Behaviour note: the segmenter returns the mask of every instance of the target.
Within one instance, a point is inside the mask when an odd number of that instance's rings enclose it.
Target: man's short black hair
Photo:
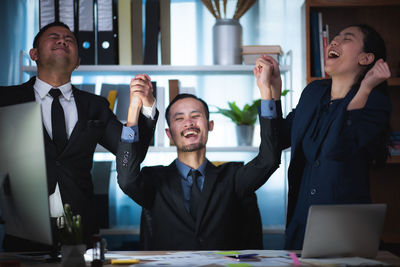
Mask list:
[[[179,94],[171,101],[166,110],[165,115],[165,116],[168,126],[170,125],[169,115],[171,106],[176,102],[179,100],[187,98],[192,98],[199,101],[203,104],[207,121],[209,120],[209,109],[207,103],[203,100],[192,94],[182,93],[184,94]]]
[[[78,45],[78,42],[77,37],[74,32],[73,33],[69,27],[69,26],[64,23],[59,21],[55,21],[55,22],[50,23],[41,28],[40,30],[35,37],[33,43],[33,48],[38,48],[38,43],[39,39],[43,34],[45,31],[51,27],[60,26],[65,28],[72,32],[77,42]]]

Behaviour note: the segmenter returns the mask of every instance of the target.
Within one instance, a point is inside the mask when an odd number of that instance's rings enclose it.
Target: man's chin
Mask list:
[[[180,147],[179,148],[180,151],[185,152],[192,152],[200,150],[204,148],[206,146],[203,144],[191,144],[193,145],[188,145]]]

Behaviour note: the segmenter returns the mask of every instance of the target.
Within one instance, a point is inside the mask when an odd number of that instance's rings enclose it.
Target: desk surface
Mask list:
[[[114,251],[108,253],[129,256],[135,256],[139,257],[148,256],[160,256],[171,255],[172,250],[167,252],[165,251]],[[393,254],[389,252],[385,251],[380,251],[375,259],[373,259],[389,265],[390,266],[400,266],[400,258]],[[61,262],[55,263],[42,263],[21,261],[21,265],[6,265],[9,266],[38,266],[57,267],[62,266]],[[252,250],[260,255],[271,254],[271,255],[276,252],[272,250]],[[0,253],[0,266],[4,266],[2,264],[3,259],[9,258],[14,254],[6,253]],[[229,266],[216,260],[216,262],[207,264],[201,266],[209,266],[213,267],[220,266]],[[274,266],[272,265],[262,265],[263,261],[259,262],[243,262],[248,264],[250,264],[246,266]],[[308,264],[305,262],[301,261],[301,266],[316,266],[314,265]],[[295,266],[291,262],[286,265],[279,264],[279,266]],[[142,260],[141,263],[156,262],[152,261]],[[116,266],[109,263],[102,266]],[[226,262],[234,264],[239,262],[231,261]],[[180,265],[181,266],[194,266],[190,264]],[[86,262],[86,266],[91,266],[90,262]],[[335,265],[329,264],[329,266],[339,266],[339,264]],[[134,265],[124,265],[127,266],[136,266]],[[146,264],[140,266],[148,266]],[[171,266],[177,266],[175,265],[168,265]],[[324,265],[327,266],[327,264]]]

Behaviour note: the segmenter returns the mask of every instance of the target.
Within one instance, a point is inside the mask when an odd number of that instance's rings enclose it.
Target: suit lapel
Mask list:
[[[167,191],[164,196],[167,202],[171,202],[171,206],[176,208],[176,212],[181,215],[182,220],[191,228],[194,230],[194,221],[192,217],[185,207],[184,202],[184,198],[183,193],[182,184],[179,178],[179,174],[174,160],[167,168],[165,175],[165,179],[167,179],[167,185],[166,187]]]
[[[84,98],[77,89],[73,86],[72,85],[73,94],[75,102],[77,108],[78,120],[71,134],[66,146],[62,152],[60,153],[62,154],[69,149],[69,147],[73,146],[74,142],[77,140],[79,135],[83,130],[86,126],[88,119],[87,114],[88,116],[88,105]]]
[[[291,131],[297,133],[293,138],[292,143],[293,149],[292,153],[293,153],[292,157],[296,156],[297,149],[300,145],[301,139],[302,141],[307,130],[310,126],[310,124],[315,116],[317,116],[318,108],[321,98],[329,87],[330,86],[326,86],[317,90],[313,90],[318,93],[309,96],[309,98],[304,100],[302,106],[296,108],[296,115],[297,119],[295,118],[293,127]],[[316,98],[319,101],[315,101]]]

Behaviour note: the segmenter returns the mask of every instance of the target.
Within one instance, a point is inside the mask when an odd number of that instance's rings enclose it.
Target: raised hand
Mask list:
[[[387,63],[382,59],[378,59],[375,63],[373,67],[367,72],[364,78],[361,82],[359,90],[348,105],[346,110],[352,110],[359,109],[363,108],[366,104],[369,95],[374,88],[381,83],[390,77],[391,74]]]
[[[365,88],[365,90],[370,90],[370,91],[378,85],[389,78],[391,74],[389,68],[388,64],[382,59],[378,59],[375,63],[373,67],[367,72],[364,78],[361,83],[361,88]]]
[[[253,72],[257,80],[257,86],[259,87],[262,99],[272,99],[276,100],[280,99],[282,82],[281,81],[280,72],[278,63],[273,58],[269,56],[263,55],[257,59],[255,69],[254,67]]]
[[[146,74],[138,74],[131,80],[130,85],[130,102],[128,111],[127,122],[128,127],[135,125],[137,125],[140,112],[142,106],[152,107],[155,101],[153,94],[153,88],[150,77]]]
[[[139,100],[134,98],[136,97],[140,98],[141,101],[143,105],[147,107],[151,107],[154,103],[155,99],[153,95],[153,86],[152,86],[150,77],[146,74],[138,74],[131,80],[130,87],[130,98],[131,102],[135,103],[140,102]]]

